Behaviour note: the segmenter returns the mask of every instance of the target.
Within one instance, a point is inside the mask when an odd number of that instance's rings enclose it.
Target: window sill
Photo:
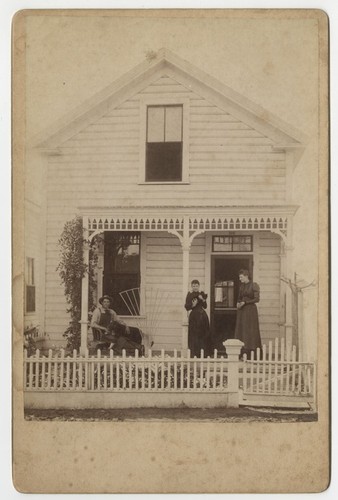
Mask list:
[[[188,185],[191,183],[188,181],[151,181],[147,182],[145,181],[141,181],[143,182],[138,182],[138,185]]]

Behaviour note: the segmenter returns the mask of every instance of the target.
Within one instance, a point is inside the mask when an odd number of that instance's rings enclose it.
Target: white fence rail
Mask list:
[[[77,351],[73,351],[73,356],[66,356],[62,349],[59,355],[54,355],[50,349],[48,357],[41,356],[38,349],[35,355],[30,357],[25,355],[24,386],[27,391],[109,391],[175,392],[227,392],[227,368],[228,360],[223,356],[218,358],[216,350],[213,357],[190,358],[189,350],[186,356],[180,355],[175,350],[173,356],[166,355],[164,351],[158,356],[149,351],[146,357],[139,357],[137,350],[132,358],[124,353],[120,356],[114,356],[113,351],[110,351],[110,356],[102,356],[100,351],[94,356],[79,356]]]

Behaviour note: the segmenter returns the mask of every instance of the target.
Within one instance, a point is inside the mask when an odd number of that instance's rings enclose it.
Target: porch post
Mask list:
[[[292,291],[290,287],[286,285],[285,290],[286,295],[285,306],[285,335],[286,345],[292,346],[293,342],[295,341],[293,333],[294,329],[293,318],[293,306]],[[292,236],[292,220],[291,216],[288,220],[287,239],[284,245],[285,263],[285,278],[293,280],[293,266],[292,259],[293,255]]]
[[[85,355],[87,348],[88,326],[88,304],[89,282],[89,275],[86,271],[82,279],[81,302],[81,337],[80,354]],[[87,241],[88,235],[87,229],[85,229],[84,232],[83,257],[83,261],[87,269],[89,264],[89,245]]]
[[[187,293],[189,289],[189,256],[190,252],[189,229],[189,217],[184,216],[183,221],[183,237],[181,242],[183,255],[182,262],[183,269],[182,284],[182,304],[184,305]],[[183,307],[182,326],[182,348],[187,350],[188,346],[188,319],[187,312]]]
[[[229,339],[223,342],[228,358],[227,362],[228,366],[228,407],[239,407],[239,357],[244,343],[237,339]]]

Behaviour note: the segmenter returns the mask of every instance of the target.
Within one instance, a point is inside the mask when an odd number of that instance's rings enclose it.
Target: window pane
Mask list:
[[[232,242],[231,237],[227,236],[215,236],[213,239],[213,251],[215,252],[219,252],[223,251],[223,252],[232,250]]]
[[[31,312],[35,312],[35,286],[28,286],[27,284],[26,289],[26,311],[27,313]]]
[[[253,249],[252,236],[213,236],[213,252],[251,252]]]
[[[164,142],[164,107],[158,106],[149,106],[148,109],[147,132],[147,142]]]
[[[250,236],[234,236],[233,239],[233,251],[243,252],[246,251],[252,251],[252,237]]]
[[[167,106],[165,114],[165,142],[182,142],[182,106]]]
[[[34,271],[34,259],[29,257],[27,257],[26,260],[26,284],[29,285],[33,285],[35,284]]]
[[[146,182],[165,181],[182,181],[182,142],[167,142],[165,143],[147,144],[146,155]]]

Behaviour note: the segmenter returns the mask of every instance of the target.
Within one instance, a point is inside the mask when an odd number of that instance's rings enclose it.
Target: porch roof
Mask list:
[[[292,218],[298,209],[297,205],[272,205],[250,206],[237,206],[177,206],[173,207],[163,206],[144,206],[124,207],[120,206],[102,207],[79,207],[79,212],[83,217],[84,227],[88,230],[91,237],[103,231],[167,231],[172,232],[188,230],[197,232],[224,230],[228,231],[245,230],[269,230],[280,234],[285,237]]]

